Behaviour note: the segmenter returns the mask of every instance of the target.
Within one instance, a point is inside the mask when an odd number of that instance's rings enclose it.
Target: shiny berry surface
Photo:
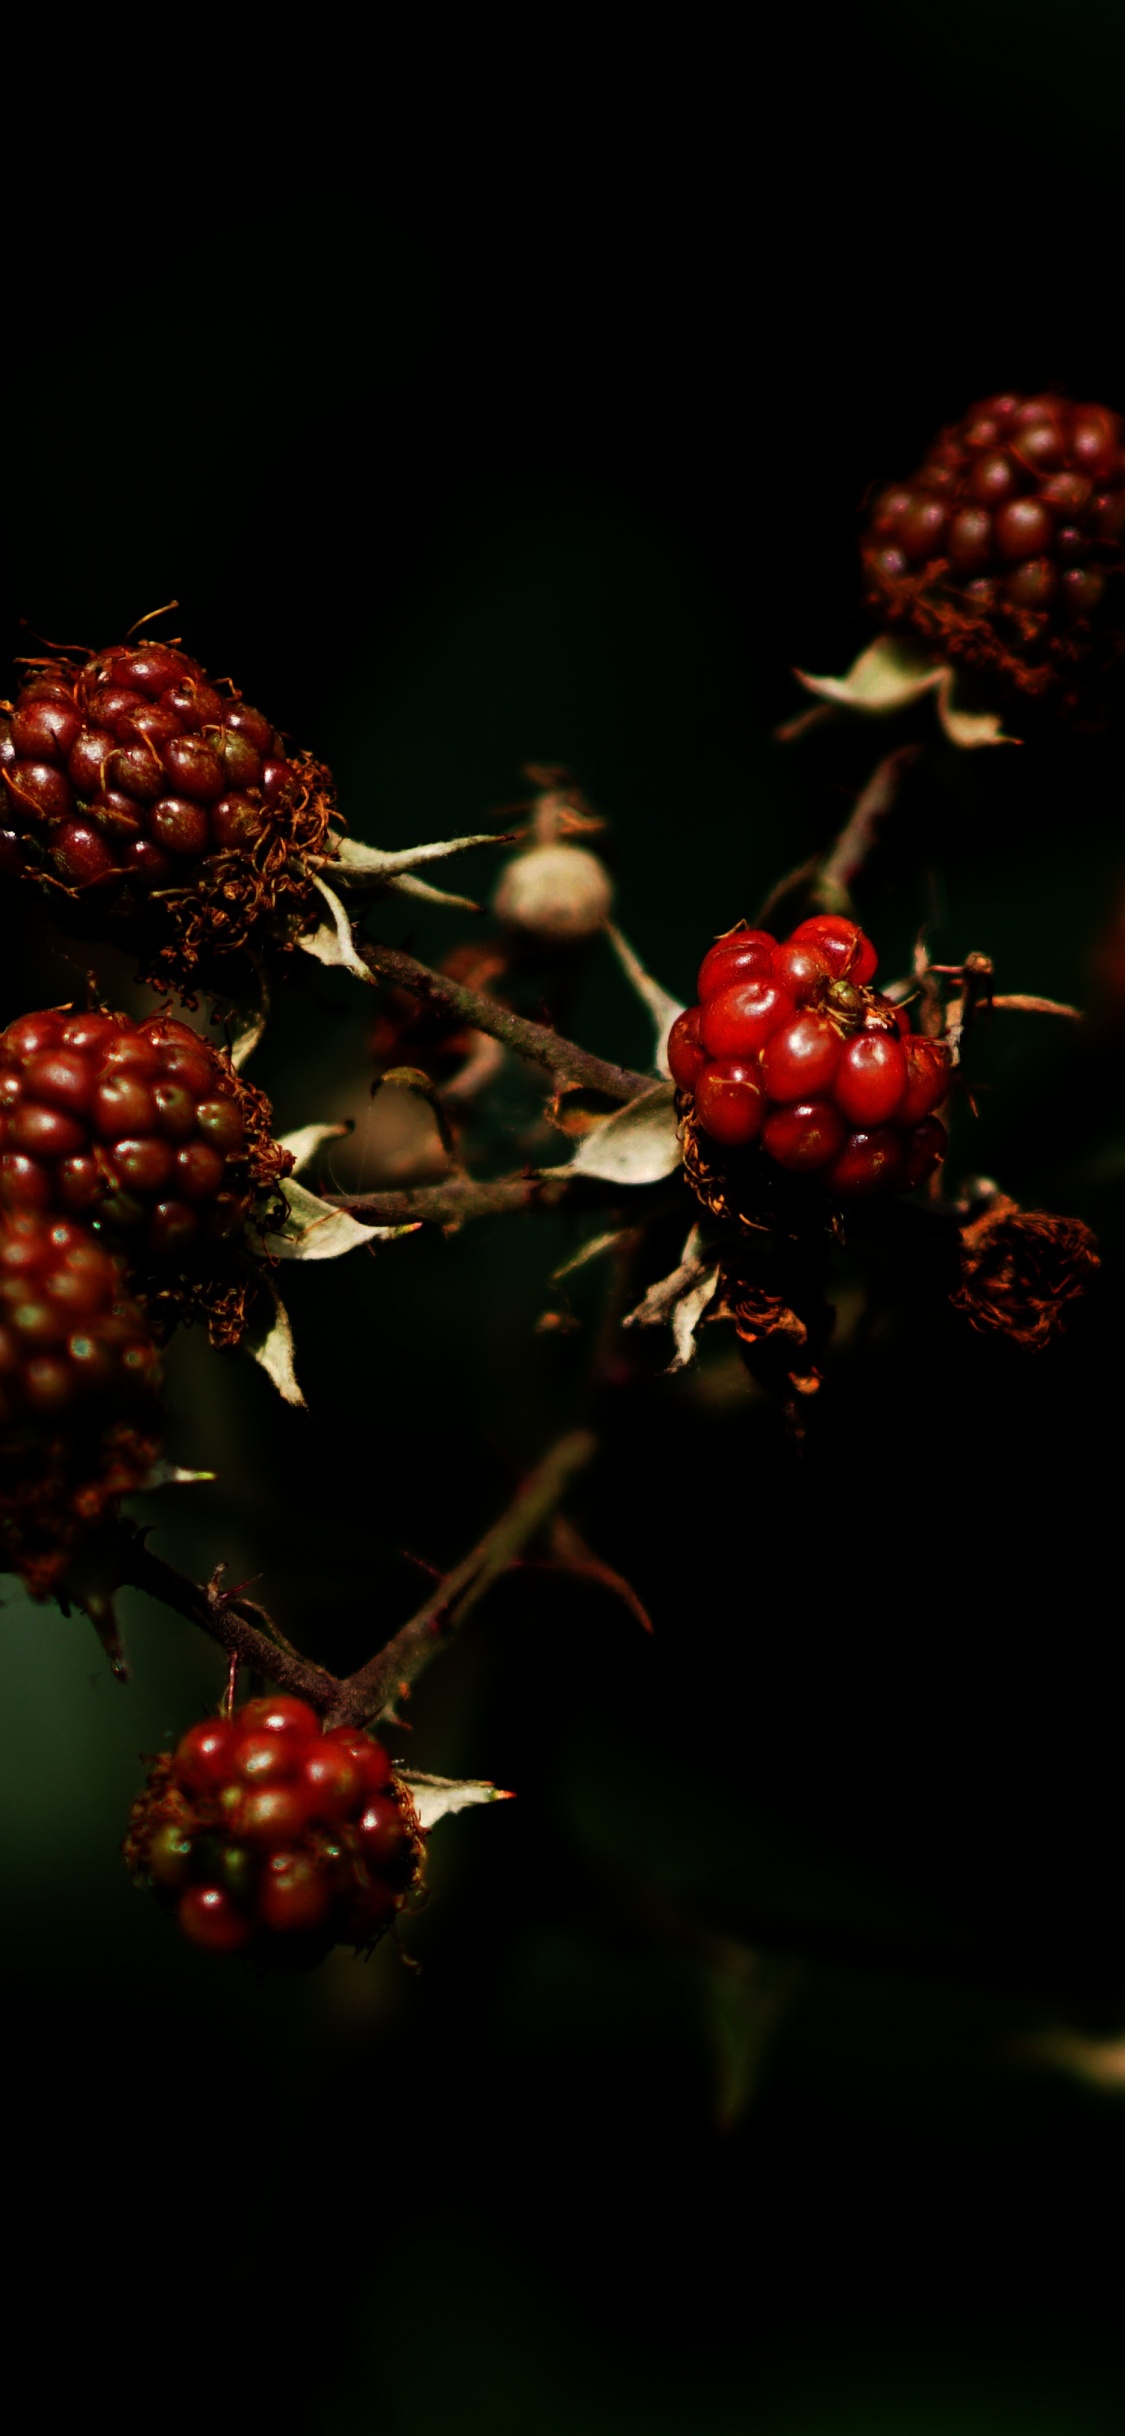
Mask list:
[[[269,832],[272,820],[265,770],[272,768],[274,799],[298,773],[270,722],[231,692],[210,686],[200,665],[176,647],[148,643],[107,650],[80,666],[57,661],[54,675],[36,674],[23,685],[8,708],[5,732],[12,750],[0,764],[0,778],[13,828],[33,840],[46,868],[72,890],[119,887],[123,879],[137,895],[185,878],[192,866],[233,846],[251,847]],[[139,856],[129,850],[142,841],[156,852]]]
[[[998,396],[985,400],[941,434],[912,480],[877,496],[862,549],[869,603],[885,622],[911,627],[953,660],[1002,676],[1025,694],[1059,693],[1075,707],[1079,664],[1110,640],[1125,530],[1125,435],[1120,417],[1104,407],[1077,404],[1053,392],[1031,397]]]
[[[319,1960],[336,1941],[368,1946],[388,1927],[420,1874],[421,1841],[408,1793],[394,1776],[386,1750],[352,1727],[322,1732],[316,1713],[301,1700],[282,1695],[251,1701],[227,1718],[203,1721],[189,1728],[173,1752],[158,1759],[131,1815],[124,1851],[132,1875],[173,1909],[185,1936],[208,1951],[290,1963]]]
[[[24,1420],[62,1427],[96,1415],[135,1412],[155,1394],[160,1378],[159,1358],[140,1307],[128,1297],[122,1265],[81,1226],[23,1210],[0,1214],[0,1427]]]
[[[178,1261],[239,1234],[253,1205],[254,1189],[244,1113],[246,1096],[225,1055],[184,1023],[160,1015],[135,1024],[124,1015],[60,1010],[20,1017],[0,1036],[0,1206],[82,1217],[137,1258]]]
[[[843,915],[820,914],[803,921],[784,942],[741,928],[720,937],[701,963],[701,1001],[678,1017],[669,1040],[669,1062],[685,1111],[711,1155],[749,1152],[793,1176],[812,1178],[836,1199],[864,1198],[884,1191],[912,1189],[932,1174],[945,1150],[945,1131],[933,1114],[949,1095],[951,1065],[946,1045],[911,1031],[909,1010],[875,991],[876,950],[858,924]]]

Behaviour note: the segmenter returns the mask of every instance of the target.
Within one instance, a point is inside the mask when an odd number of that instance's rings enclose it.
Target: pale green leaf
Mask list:
[[[267,1250],[280,1257],[309,1261],[335,1258],[363,1244],[415,1231],[413,1227],[368,1226],[351,1217],[350,1213],[319,1198],[292,1177],[286,1177],[278,1187],[288,1203],[288,1216],[283,1229],[264,1238]]]
[[[399,850],[381,849],[347,837],[336,839],[339,851],[334,872],[342,886],[380,883],[412,871],[419,866],[477,846],[508,842],[494,833],[480,833]]]
[[[582,1175],[628,1185],[641,1185],[657,1181],[674,1172],[682,1160],[671,1083],[661,1082],[595,1125],[579,1142],[573,1159],[563,1167],[541,1171],[553,1175]]]
[[[956,701],[956,672],[947,666],[937,689],[937,709],[942,728],[953,743],[965,750],[1021,741],[1004,733],[1000,715],[989,711],[966,711]]]
[[[330,919],[319,924],[315,929],[302,933],[295,944],[324,965],[345,969],[368,985],[373,985],[374,977],[357,952],[350,921],[341,902],[327,883],[314,874],[310,874],[313,884],[328,905]]]
[[[269,1301],[265,1304],[261,1318],[249,1329],[243,1341],[244,1349],[258,1362],[286,1402],[293,1406],[304,1407],[305,1400],[295,1375],[292,1332],[287,1312],[269,1277],[263,1280]]]
[[[295,1164],[293,1174],[298,1175],[310,1164],[319,1148],[325,1141],[347,1135],[352,1129],[348,1122],[326,1122],[310,1124],[279,1137],[280,1147],[292,1154]]]
[[[184,1469],[162,1458],[156,1461],[135,1493],[139,1494],[169,1486],[213,1481],[217,1476],[213,1471]]]
[[[422,1829],[427,1834],[441,1817],[475,1805],[513,1799],[513,1794],[483,1780],[453,1780],[400,1768],[394,1772],[408,1789]]]
[[[923,650],[895,636],[884,635],[865,648],[842,678],[817,677],[800,670],[793,671],[806,690],[825,700],[870,713],[889,713],[907,706],[942,685],[946,665]]]
[[[482,908],[478,901],[461,894],[442,890],[409,874],[404,874],[387,879],[386,886],[390,891],[428,903],[449,906],[480,914]]]

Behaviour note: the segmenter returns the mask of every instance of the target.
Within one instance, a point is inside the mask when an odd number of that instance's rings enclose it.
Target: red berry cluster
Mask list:
[[[29,1211],[0,1213],[0,1566],[22,1571],[34,1592],[44,1594],[63,1573],[78,1532],[97,1520],[112,1500],[140,1485],[152,1467],[159,1440],[159,1358],[143,1311],[128,1295],[123,1265],[82,1226]]]
[[[280,1696],[252,1701],[225,1719],[194,1725],[172,1753],[158,1759],[132,1812],[123,1851],[133,1876],[175,1910],[180,1926],[192,1940],[211,1951],[276,1960],[318,1960],[336,1942],[368,1947],[385,1931],[419,1877],[422,1845],[414,1809],[383,1748],[353,1727],[323,1732],[314,1711],[300,1700]]]
[[[988,399],[943,433],[911,482],[882,492],[875,505],[862,551],[870,604],[893,622],[908,625],[955,660],[1005,676],[1024,692],[1043,693],[1058,682],[1095,645],[1097,621],[1105,619],[1107,586],[1125,564],[1125,454],[1120,417],[1099,405],[1077,405],[1049,393],[1027,400],[1008,394]]]
[[[261,1096],[240,1081],[226,1054],[182,1022],[158,1015],[136,1023],[123,1014],[56,1009],[19,1017],[0,1037],[0,1204],[85,1216],[128,1249],[134,1263],[185,1265],[242,1232],[260,1191],[292,1163],[270,1143]]]
[[[0,723],[0,873],[35,873],[119,919],[146,912],[150,936],[167,932],[158,961],[165,976],[192,971],[204,954],[229,953],[288,894],[309,895],[292,858],[322,849],[332,806],[329,774],[306,756],[292,756],[268,719],[230,688],[221,693],[198,663],[170,644],[139,642],[103,652],[79,665],[58,657],[38,663]]]
[[[127,1297],[122,1265],[81,1226],[24,1212],[0,1215],[0,1427],[27,1420],[74,1418],[93,1409],[114,1414],[136,1408],[157,1386],[160,1362],[139,1306]]]
[[[699,1003],[678,1017],[668,1040],[673,1080],[689,1098],[692,1121],[719,1151],[741,1152],[756,1144],[780,1169],[807,1177],[839,1199],[910,1189],[931,1173],[945,1150],[945,1129],[933,1114],[949,1088],[949,1055],[944,1045],[911,1032],[905,1012],[870,988],[877,955],[861,929],[843,917],[819,914],[800,924],[784,944],[763,931],[739,928],[719,940],[705,958],[698,976]]]

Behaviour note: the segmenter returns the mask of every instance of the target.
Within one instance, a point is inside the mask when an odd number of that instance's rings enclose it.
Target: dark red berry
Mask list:
[[[755,1065],[729,1058],[703,1064],[694,1087],[696,1120],[712,1139],[730,1148],[744,1147],[757,1138],[765,1111],[765,1095],[760,1074]]]
[[[230,1954],[244,1950],[253,1935],[253,1923],[222,1886],[189,1886],[180,1896],[177,1912],[180,1927],[193,1942],[212,1952]]]
[[[947,1138],[945,1128],[936,1118],[928,1117],[901,1136],[903,1151],[902,1165],[897,1181],[897,1190],[911,1190],[929,1177],[944,1158]]]
[[[763,1130],[763,1146],[779,1166],[793,1173],[809,1173],[825,1167],[841,1148],[846,1130],[842,1117],[830,1100],[822,1099],[776,1107],[768,1114]]]
[[[214,1210],[217,1224],[208,1240],[224,1240],[244,1227],[259,1197],[289,1165],[269,1140],[266,1104],[236,1076],[226,1055],[183,1023],[159,1015],[135,1024],[124,1015],[78,1015],[62,1009],[19,1019],[0,1036],[0,1205],[88,1212],[100,1231],[126,1239],[133,1261],[174,1262],[195,1245],[203,1221]]]
[[[950,1081],[951,1063],[948,1049],[944,1043],[919,1036],[911,1036],[904,1044],[907,1074],[906,1089],[896,1112],[896,1122],[901,1126],[916,1126],[936,1108],[947,1095]]]
[[[60,655],[54,674],[34,676],[21,688],[0,736],[0,772],[5,820],[16,847],[0,864],[49,879],[80,896],[88,922],[135,934],[152,953],[151,979],[181,981],[208,955],[231,955],[284,904],[313,906],[306,857],[334,851],[327,833],[334,806],[329,773],[304,755],[291,755],[263,713],[208,684],[199,665],[175,646],[144,642],[103,652],[84,663]]]
[[[1078,406],[1052,392],[1031,399],[991,398],[942,434],[912,482],[878,500],[863,551],[869,601],[884,620],[909,627],[946,657],[984,671],[1029,694],[1053,694],[1068,711],[1081,705],[1085,659],[1087,695],[1117,658],[1116,628],[1105,595],[1122,570],[1125,533],[1125,450],[1119,418],[1100,406]]]
[[[857,1130],[851,1133],[827,1174],[826,1181],[829,1192],[842,1198],[867,1197],[892,1187],[899,1182],[903,1159],[901,1136],[888,1127],[866,1131]]]
[[[184,1789],[192,1793],[202,1793],[215,1790],[229,1779],[236,1740],[235,1730],[227,1720],[201,1722],[189,1729],[176,1748],[175,1761],[179,1779]]]
[[[76,1542],[126,1492],[139,1486],[150,1470],[159,1446],[159,1359],[146,1316],[128,1294],[123,1266],[80,1222],[36,1211],[29,1196],[17,1188],[14,1208],[0,1209],[0,1566],[21,1572],[36,1595],[44,1595],[64,1574]],[[36,1161],[5,1153],[0,1170],[5,1186],[20,1164],[39,1177],[45,1172]],[[42,1111],[63,1127],[71,1121],[60,1111]]]
[[[174,1752],[158,1759],[132,1812],[124,1852],[133,1875],[175,1908],[181,1927],[192,1940],[216,1952],[240,1952],[265,1960],[315,1959],[339,1940],[367,1945],[386,1929],[418,1876],[421,1843],[413,1808],[383,1749],[352,1728],[322,1734],[316,1715],[301,1701],[283,1696],[251,1702],[230,1717],[190,1728]]]
[[[700,1031],[700,1008],[692,1007],[676,1018],[669,1033],[667,1055],[672,1078],[681,1090],[692,1090],[699,1071],[705,1060]]]

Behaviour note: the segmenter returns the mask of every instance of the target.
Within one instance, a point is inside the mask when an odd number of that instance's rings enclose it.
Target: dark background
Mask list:
[[[1112,2424],[1122,2101],[1058,2069],[1063,2029],[1110,2036],[1122,2024],[1118,1458],[1123,1057],[1097,956],[1125,885],[1118,753],[1044,732],[1018,751],[959,757],[929,742],[861,896],[890,975],[925,917],[947,957],[987,948],[1006,982],[1096,1005],[1089,1037],[996,1029],[978,1051],[981,1117],[959,1154],[1022,1196],[1096,1223],[1106,1258],[1100,1290],[1058,1351],[1030,1358],[930,1323],[843,1352],[799,1466],[764,1399],[741,1399],[717,1350],[695,1381],[661,1382],[658,1343],[600,1408],[607,1450],[573,1509],[654,1610],[651,1646],[607,1599],[531,1574],[506,1583],[416,1701],[413,1758],[516,1787],[519,1803],[441,1828],[413,1976],[390,1951],[290,1984],[205,1965],[129,1887],[115,1853],[138,1762],[219,1695],[216,1656],[172,1617],[131,1603],[132,1688],[116,1688],[85,1628],[12,1597],[2,1622],[9,2134],[26,2308],[45,2297],[59,2329],[51,2374],[192,2435],[250,2407],[278,2426],[653,2431],[1090,2436]],[[886,735],[855,722],[783,754],[769,733],[798,703],[789,668],[841,671],[865,639],[854,538],[869,483],[910,470],[936,427],[993,387],[1049,386],[1125,405],[1119,306],[1122,28],[1098,7],[896,5],[660,33],[415,34],[351,59],[336,26],[270,58],[194,28],[131,98],[96,42],[72,127],[33,52],[8,152],[6,611],[8,627],[99,645],[174,593],[186,643],[335,766],[352,828],[388,844],[476,829],[514,796],[525,758],[567,761],[609,821],[623,927],[666,984],[687,996],[702,942],[833,834]],[[215,1465],[217,1486],[150,1500],[159,1548],[200,1572],[224,1555],[317,1655],[349,1664],[408,1612],[418,1577],[400,1551],[451,1561],[502,1504],[526,1459],[582,1408],[583,1337],[533,1333],[574,1232],[556,1220],[477,1229],[294,1275],[289,1293],[310,1417],[282,1412],[259,1377],[186,1338],[173,1361],[171,1454]],[[317,971],[281,1003],[259,1070],[286,1125],[363,1104],[366,1004]],[[24,903],[6,909],[3,1019],[81,983]],[[640,1060],[646,1035],[607,959],[592,959],[574,1023],[592,1047]],[[436,956],[465,928],[434,916],[386,934]],[[571,1301],[595,1325],[595,1269]]]

